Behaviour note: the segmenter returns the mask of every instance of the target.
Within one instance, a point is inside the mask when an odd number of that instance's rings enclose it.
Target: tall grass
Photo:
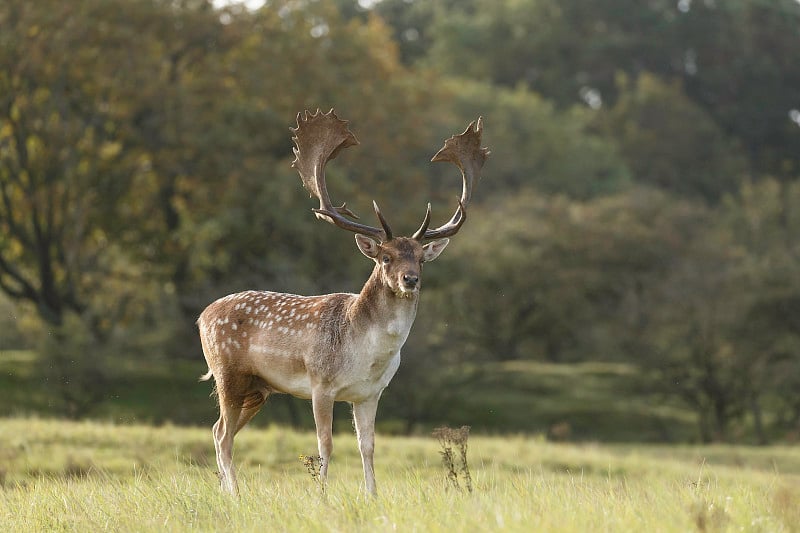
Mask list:
[[[315,453],[314,435],[277,428],[245,430],[237,439],[236,454],[242,492],[237,500],[218,490],[210,430],[171,427],[121,426],[28,419],[0,419],[0,531],[253,531],[614,531],[800,531],[800,450],[788,447],[759,448],[733,447],[643,447],[554,444],[528,437],[470,437],[470,463],[474,492],[450,489],[435,439],[377,437],[376,462],[379,496],[373,499],[362,494],[360,460],[353,435],[337,434],[328,487],[323,495],[297,456]]]

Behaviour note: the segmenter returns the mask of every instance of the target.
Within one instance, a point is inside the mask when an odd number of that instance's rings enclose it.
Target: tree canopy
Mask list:
[[[104,373],[122,372],[121,353],[165,361],[200,355],[193,320],[209,301],[235,290],[258,288],[307,294],[359,289],[370,270],[348,236],[314,220],[308,198],[292,168],[291,127],[299,110],[334,107],[362,142],[329,165],[329,185],[333,198],[366,215],[374,198],[399,228],[414,228],[431,200],[436,224],[450,214],[459,185],[457,172],[428,162],[443,140],[482,114],[491,156],[474,196],[468,224],[427,276],[421,320],[404,355],[414,367],[401,370],[393,387],[408,401],[393,412],[411,425],[421,417],[422,383],[435,390],[459,369],[511,361],[624,361],[638,367],[656,392],[695,411],[700,439],[730,438],[743,426],[763,440],[800,430],[800,340],[798,336],[800,201],[800,3],[790,0],[552,2],[544,0],[383,0],[365,8],[354,0],[271,0],[258,10],[197,0],[75,0],[71,2],[7,0],[0,7],[0,292],[26,319],[6,324],[8,341],[36,348],[59,382],[83,376],[86,391],[102,387]],[[87,413],[96,397],[64,386],[71,416]]]

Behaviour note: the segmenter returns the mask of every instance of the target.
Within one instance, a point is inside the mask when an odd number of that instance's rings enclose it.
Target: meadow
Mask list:
[[[696,414],[641,385],[648,381],[635,366],[621,363],[592,363],[552,364],[535,361],[507,361],[480,365],[461,365],[451,370],[451,381],[421,391],[405,374],[412,365],[401,365],[398,375],[382,398],[377,424],[381,433],[428,433],[435,427],[446,424],[458,427],[465,424],[482,433],[544,433],[554,426],[566,429],[570,440],[613,442],[689,442],[697,437]],[[107,393],[94,404],[84,417],[126,424],[209,426],[217,419],[214,400],[208,396],[213,385],[196,381],[207,368],[199,353],[194,360],[128,360],[120,362],[112,375],[107,376]],[[0,389],[3,393],[0,417],[51,417],[59,415],[59,407],[64,405],[63,390],[75,393],[75,387],[68,382],[54,385],[44,377],[43,365],[30,350],[0,350]],[[250,424],[261,427],[276,423],[308,430],[314,427],[309,402],[277,394]],[[405,405],[411,390],[426,407],[427,418],[409,426],[402,414],[408,410]],[[350,427],[348,405],[340,403],[336,405],[335,429],[346,432]],[[290,405],[294,407],[295,424],[288,415]]]
[[[800,531],[800,449],[795,447],[685,446],[553,443],[533,436],[470,436],[468,455],[474,490],[455,489],[449,484],[439,455],[440,445],[434,438],[377,435],[376,460],[379,496],[373,499],[362,495],[360,462],[354,436],[345,431],[336,434],[329,483],[324,494],[303,465],[298,455],[315,453],[314,435],[277,426],[245,429],[237,438],[235,455],[243,494],[232,499],[218,490],[210,430],[206,428],[60,421],[33,417],[0,418],[0,531],[14,531],[466,531]]]

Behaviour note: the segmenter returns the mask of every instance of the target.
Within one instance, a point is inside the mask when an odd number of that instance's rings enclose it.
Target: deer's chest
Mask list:
[[[372,326],[353,346],[349,356],[349,360],[340,377],[340,391],[336,398],[348,401],[359,401],[379,394],[389,383],[399,367],[400,361],[400,351],[408,336],[414,317],[399,315],[393,319],[379,326]]]

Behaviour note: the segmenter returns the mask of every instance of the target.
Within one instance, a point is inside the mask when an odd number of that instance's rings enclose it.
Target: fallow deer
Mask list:
[[[362,225],[345,205],[334,207],[327,190],[324,166],[343,149],[359,143],[344,121],[332,112],[317,112],[297,115],[297,128],[292,127],[296,168],[306,189],[320,201],[319,209],[312,209],[317,218],[354,233],[359,250],[375,263],[372,273],[359,294],[338,293],[318,296],[303,296],[262,291],[247,291],[229,295],[210,304],[200,315],[198,323],[203,350],[209,369],[203,380],[213,377],[221,414],[212,429],[222,489],[237,494],[238,486],[232,459],[233,437],[253,418],[271,393],[284,393],[311,400],[320,456],[320,478],[324,484],[332,451],[332,418],[334,401],[351,402],[367,491],[376,494],[373,460],[375,415],[379,399],[400,365],[400,352],[416,316],[423,263],[435,260],[464,223],[474,183],[490,151],[481,147],[482,119],[471,123],[463,134],[451,136],[431,161],[448,161],[460,168],[463,180],[462,193],[454,215],[439,228],[428,229],[432,211],[429,203],[423,223],[411,237],[395,237],[375,201],[372,205],[382,228]]]

